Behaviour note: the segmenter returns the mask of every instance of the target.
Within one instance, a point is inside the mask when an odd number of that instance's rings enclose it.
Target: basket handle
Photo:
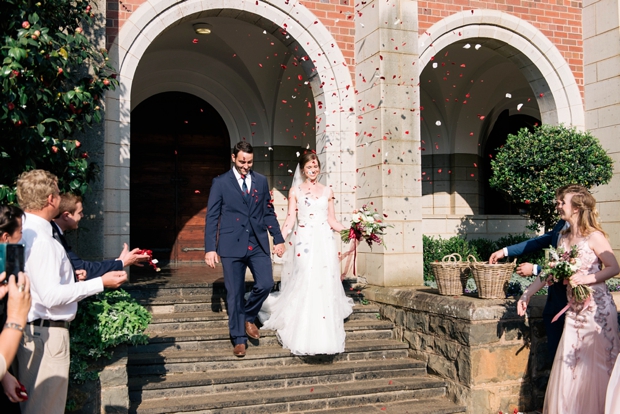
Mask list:
[[[456,260],[455,253],[453,254],[447,255],[442,258],[442,263],[451,262],[456,262]],[[460,260],[460,255],[459,258]]]
[[[473,264],[478,263],[477,259],[473,255],[469,254],[471,255],[468,255],[467,260],[468,262],[472,263],[472,259],[471,261],[470,258],[473,259]]]

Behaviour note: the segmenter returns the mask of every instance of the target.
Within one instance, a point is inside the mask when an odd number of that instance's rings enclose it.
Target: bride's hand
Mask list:
[[[282,244],[275,245],[273,248],[273,252],[279,257],[283,257],[281,256],[283,255],[285,250],[285,246],[284,243],[280,243]]]

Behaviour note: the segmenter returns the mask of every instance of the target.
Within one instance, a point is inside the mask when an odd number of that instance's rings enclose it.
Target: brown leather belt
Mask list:
[[[62,328],[69,329],[70,323],[71,322],[65,321],[57,321],[51,320],[37,319],[27,323],[35,326],[46,327],[58,327]]]

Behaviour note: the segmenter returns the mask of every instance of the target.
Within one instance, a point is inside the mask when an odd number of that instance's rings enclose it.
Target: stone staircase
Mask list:
[[[233,356],[227,328],[227,315],[224,309],[224,284],[175,284],[140,284],[126,289],[154,314],[147,332],[151,338],[147,345],[130,347],[128,367],[129,381],[130,413],[146,414],[165,413],[264,413],[329,411],[335,413],[372,413],[376,412],[436,414],[465,412],[465,407],[455,405],[445,397],[446,390],[444,381],[427,375],[425,364],[409,358],[407,344],[393,339],[393,323],[379,319],[378,306],[358,304],[345,324],[347,337],[345,353],[333,356],[297,357],[280,346],[273,331],[261,330],[261,340],[249,340],[247,354],[243,359]]]

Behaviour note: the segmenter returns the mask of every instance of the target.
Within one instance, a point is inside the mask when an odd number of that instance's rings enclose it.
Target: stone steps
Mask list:
[[[379,412],[462,413],[466,408],[454,405],[445,398],[446,384],[441,380],[427,375],[425,363],[408,358],[408,344],[394,339],[392,322],[379,319],[379,307],[372,305],[355,305],[353,314],[345,321],[346,338],[345,352],[337,355],[295,356],[279,344],[274,330],[261,330],[261,340],[249,340],[247,354],[244,358],[234,357],[229,336],[223,285],[216,283],[132,289],[131,293],[153,313],[152,321],[146,332],[150,338],[148,344],[130,347],[128,357],[129,393],[132,413],[261,413],[330,411],[344,413]],[[346,292],[354,297],[357,292]]]
[[[172,335],[168,332],[149,332],[150,337],[149,344],[145,345],[136,346],[132,348],[132,352],[136,353],[143,352],[160,352],[170,348],[181,350],[225,348],[230,348],[229,332],[227,327],[199,330],[185,330],[177,331]],[[392,339],[392,333],[391,328],[384,328],[392,324],[385,324],[373,323],[369,324],[359,323],[365,321],[351,321],[345,324],[345,328],[348,340],[385,340]],[[249,347],[253,347],[260,343],[261,346],[270,346],[278,344],[275,331],[260,329],[261,336],[260,340],[247,342]]]
[[[391,359],[406,358],[408,355],[407,344],[395,340],[381,341],[347,341],[344,353],[333,356],[300,357],[292,355],[289,351],[278,345],[269,347],[263,346],[249,348],[245,358],[238,358],[232,354],[232,347],[188,351],[174,350],[175,349],[151,353],[134,353],[133,347],[129,348],[128,363],[128,370],[131,375],[139,375],[162,374],[176,372],[189,372],[206,371],[216,369],[244,369],[250,367],[270,367],[274,366],[304,364],[309,361],[314,363],[328,361],[354,361],[374,359]]]
[[[270,413],[336,408],[382,402],[388,402],[422,398],[435,398],[445,396],[445,383],[440,380],[424,377],[398,378],[393,379],[383,378],[383,379],[331,384],[321,384],[263,390],[247,390],[243,392],[228,392],[195,396],[186,396],[175,398],[159,398],[145,401],[133,405],[130,411],[140,414],[152,414],[176,412],[188,412],[202,410],[212,410],[209,412],[225,412]],[[235,407],[239,410],[229,410]],[[230,409],[226,411],[217,410]]]
[[[373,361],[362,363],[358,361],[326,364],[310,364],[302,366],[276,366],[269,370],[262,368],[254,368],[246,369],[242,372],[225,370],[162,376],[145,376],[131,379],[129,383],[132,400],[136,401],[154,398],[169,398],[181,396],[200,394],[212,394],[218,392],[227,392],[276,388],[284,388],[305,385],[326,384],[347,381],[387,378],[421,376],[427,374],[423,362],[406,359]]]

